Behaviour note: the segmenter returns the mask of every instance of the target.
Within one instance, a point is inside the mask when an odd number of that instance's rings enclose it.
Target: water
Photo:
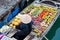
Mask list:
[[[59,27],[56,31],[56,33],[52,40],[60,40],[60,29]]]

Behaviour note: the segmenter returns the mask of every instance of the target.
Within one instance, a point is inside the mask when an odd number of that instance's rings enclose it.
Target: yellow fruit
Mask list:
[[[40,32],[36,29],[32,30],[37,33]]]
[[[18,20],[17,23],[21,23],[21,20]]]
[[[14,24],[10,24],[11,28],[13,25]]]
[[[38,37],[42,34],[39,33],[37,33],[37,37]]]
[[[13,24],[11,24],[9,25],[13,28],[15,28],[17,27]]]
[[[40,31],[37,33],[37,37],[40,37],[42,33],[42,31]]]
[[[50,17],[53,18],[56,16],[56,13],[55,13]]]
[[[17,26],[13,26],[14,30],[16,27]]]
[[[19,20],[18,19],[14,19],[15,22]]]
[[[15,22],[14,25],[19,25],[19,23],[17,22]]]
[[[12,24],[15,24],[15,21],[12,21]]]
[[[57,13],[54,13],[54,15],[55,17]]]
[[[19,20],[20,20],[20,18],[16,18]]]
[[[48,19],[48,23],[50,23],[53,19],[53,17]]]

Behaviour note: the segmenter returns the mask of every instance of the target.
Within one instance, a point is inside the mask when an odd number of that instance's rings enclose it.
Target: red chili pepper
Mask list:
[[[47,11],[45,9],[44,11],[43,9],[42,13],[39,14],[39,15],[42,19],[43,14],[44,16]]]

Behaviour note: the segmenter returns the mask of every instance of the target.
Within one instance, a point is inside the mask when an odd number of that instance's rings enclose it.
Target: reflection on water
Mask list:
[[[59,27],[56,31],[56,33],[52,40],[60,40],[60,29]]]

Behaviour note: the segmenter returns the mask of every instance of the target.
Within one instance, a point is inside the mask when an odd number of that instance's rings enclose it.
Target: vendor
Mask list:
[[[18,26],[20,27],[15,27],[20,30],[22,31],[18,31],[13,37],[17,39],[18,40],[23,40],[29,33],[30,35],[30,33],[32,29],[32,23],[33,23],[31,18],[30,15],[26,14],[25,14],[21,16],[21,19],[22,23]]]

